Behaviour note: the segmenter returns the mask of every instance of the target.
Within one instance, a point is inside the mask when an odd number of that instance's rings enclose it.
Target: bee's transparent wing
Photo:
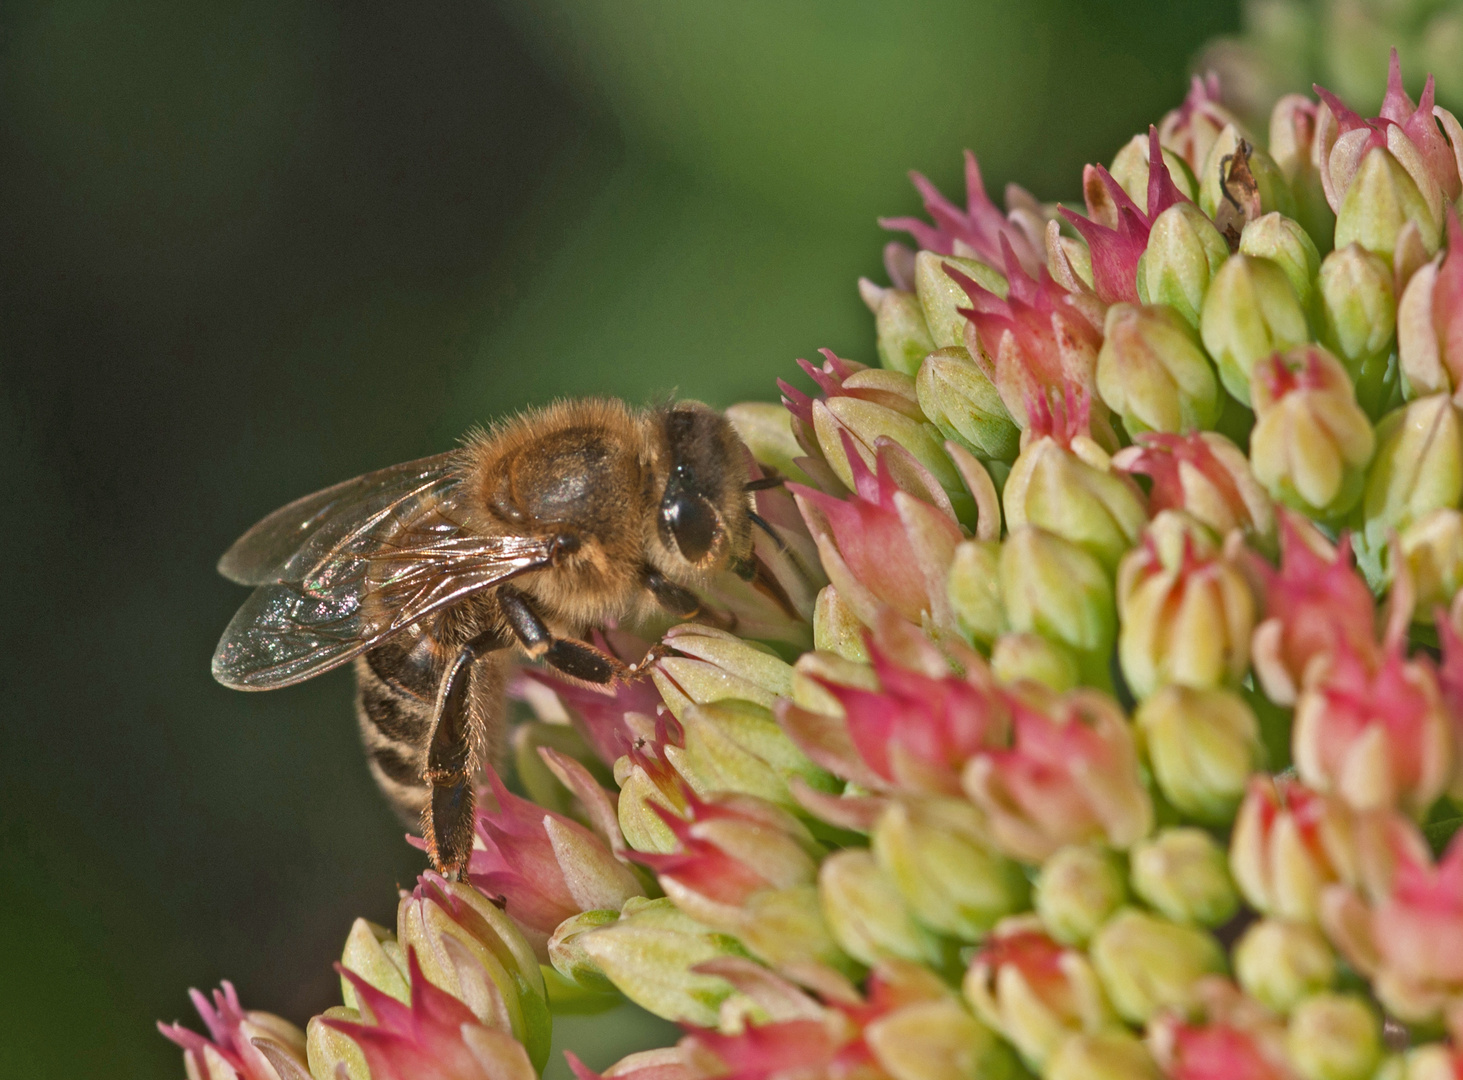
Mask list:
[[[213,658],[213,674],[220,683],[239,689],[261,690],[287,686],[330,670],[463,598],[549,563],[550,545],[547,539],[517,536],[478,536],[465,531],[454,512],[459,478],[451,470],[404,493],[383,507],[369,494],[356,498],[356,508],[325,519],[279,567],[278,579],[258,586],[226,628]]]
[[[308,549],[320,554],[383,513],[389,516],[398,504],[419,500],[422,494],[453,475],[460,459],[455,450],[363,474],[301,498],[267,515],[236,541],[220,559],[217,570],[225,577],[239,584],[256,586],[287,579],[286,568],[291,562],[309,564]]]

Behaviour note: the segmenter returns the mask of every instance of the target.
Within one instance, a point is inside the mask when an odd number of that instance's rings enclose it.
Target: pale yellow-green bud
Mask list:
[[[797,807],[787,784],[796,776],[817,789],[828,790],[835,785],[827,773],[813,764],[782,730],[768,708],[742,701],[726,701],[689,707],[680,717],[685,739],[683,747],[666,746],[666,757],[700,795],[707,796],[716,792],[735,792],[757,796],[790,809]]]
[[[935,348],[965,345],[966,320],[958,314],[958,309],[970,307],[971,301],[963,288],[944,271],[947,264],[955,268],[980,285],[1003,298],[1007,295],[1007,282],[1002,274],[983,263],[976,260],[922,250],[915,257],[915,279],[916,293]]]
[[[1374,586],[1385,579],[1384,562],[1390,532],[1404,533],[1414,524],[1438,509],[1458,507],[1463,500],[1463,426],[1457,408],[1445,393],[1417,399],[1383,417],[1376,429],[1377,450],[1369,470],[1362,505],[1363,524],[1357,558]]]
[[[550,937],[547,947],[551,965],[557,973],[580,989],[598,993],[611,993],[615,988],[584,948],[585,935],[620,921],[620,912],[611,910],[597,910],[582,913],[567,919],[558,926]]]
[[[1245,224],[1241,235],[1239,249],[1240,253],[1270,260],[1283,269],[1303,307],[1311,302],[1316,277],[1321,268],[1321,259],[1315,243],[1299,222],[1280,213],[1271,212]]]
[[[1145,698],[1170,683],[1199,687],[1237,685],[1247,672],[1250,638],[1255,619],[1253,594],[1243,573],[1233,561],[1216,551],[1204,527],[1182,511],[1163,511],[1149,524],[1143,544],[1126,554],[1118,570],[1117,595],[1120,624],[1118,655],[1124,675],[1135,697]]]
[[[1144,1024],[1157,1010],[1170,1008],[1184,1010],[1192,1006],[1195,984],[1206,975],[1222,974],[1226,968],[1223,949],[1209,932],[1130,909],[1116,915],[1096,933],[1089,952],[1109,999],[1121,1016],[1133,1023]]]
[[[1162,794],[1181,814],[1207,824],[1223,824],[1230,821],[1245,792],[1249,776],[1260,766],[1264,754],[1257,717],[1239,695],[1229,690],[1166,686],[1142,703],[1134,718],[1142,747]]]
[[[969,802],[955,799],[900,800],[891,804],[880,817],[872,836],[872,849],[879,864],[898,889],[908,907],[923,924],[943,934],[971,942],[978,941],[998,920],[1026,907],[1030,887],[1019,866],[991,847],[980,814]]]
[[[1442,222],[1436,218],[1413,178],[1388,149],[1376,147],[1366,153],[1347,188],[1338,211],[1335,232],[1335,246],[1340,249],[1354,242],[1376,255],[1390,260],[1396,248],[1399,234],[1408,222],[1415,223],[1429,255],[1439,248]]]
[[[863,1039],[881,1067],[894,1080],[990,1080],[1016,1079],[1017,1069],[1008,1049],[953,997],[910,1004],[881,1017],[864,1029]]]
[[[935,348],[921,304],[914,293],[892,288],[867,287],[861,282],[861,290],[876,318],[877,349],[881,364],[886,368],[912,375],[917,371],[922,360]]]
[[[1250,439],[1250,460],[1255,476],[1274,498],[1315,519],[1334,522],[1350,511],[1361,497],[1365,481],[1365,469],[1376,445],[1371,423],[1356,402],[1353,382],[1342,364],[1321,346],[1307,345],[1261,359],[1252,368],[1251,397],[1257,420]]]
[[[692,705],[708,705],[723,701],[742,701],[770,708],[778,697],[787,694],[791,689],[792,667],[767,648],[744,640],[726,631],[693,624],[686,624],[667,631],[662,642],[675,652],[661,657],[651,667],[652,678],[671,712],[679,720]]]
[[[1019,633],[1036,633],[1073,651],[1083,669],[1102,685],[1107,679],[1106,667],[1117,630],[1112,585],[1099,560],[1075,544],[1042,529],[1030,526],[1014,528],[1002,547],[999,567],[1002,600],[1010,627]]]
[[[1196,828],[1184,827],[1163,830],[1138,844],[1130,851],[1133,891],[1156,910],[1175,922],[1215,927],[1227,921],[1238,909],[1239,897],[1228,872],[1226,852],[1208,833]]]
[[[1104,341],[1097,360],[1096,385],[1103,402],[1121,416],[1130,435],[1145,431],[1184,432],[1212,427],[1218,419],[1222,403],[1218,381],[1191,325],[1173,308],[1163,304],[1142,306],[1119,303],[1109,308],[1105,319]]]
[[[1363,371],[1369,361],[1388,352],[1397,328],[1397,306],[1391,269],[1383,259],[1356,244],[1332,251],[1320,266],[1318,307],[1320,338],[1345,364],[1354,377]]]
[[[1011,462],[1019,450],[1020,432],[992,382],[976,363],[963,345],[954,345],[928,353],[917,370],[916,389],[921,410],[945,437],[961,444],[982,459]]]
[[[1358,996],[1327,993],[1308,998],[1296,1005],[1290,1017],[1286,1038],[1287,1056],[1305,1080],[1368,1080],[1381,1059],[1382,1049],[1380,1023],[1371,1006]]]
[[[1200,324],[1201,337],[1208,353],[1216,362],[1224,387],[1241,402],[1249,405],[1251,370],[1260,359],[1308,341],[1309,333],[1304,310],[1283,269],[1271,260],[1239,254],[1226,261],[1216,274],[1204,301]]]
[[[718,1018],[718,1006],[733,992],[730,984],[720,978],[695,972],[691,969],[714,958],[744,954],[733,938],[715,932],[685,915],[668,899],[645,900],[637,898],[627,902],[618,921],[581,935],[579,945],[606,978],[630,999],[663,1019],[715,1028]]]
[[[1006,628],[1006,619],[1001,600],[999,578],[1000,544],[995,541],[967,540],[957,546],[947,580],[947,594],[959,628],[968,640],[987,649]]]
[[[1160,1080],[1162,1074],[1143,1043],[1128,1033],[1104,1032],[1092,1035],[1072,1035],[1062,1042],[1049,1060],[1042,1075],[1044,1080]]]
[[[1073,651],[1066,646],[1035,633],[1004,633],[992,644],[991,668],[998,681],[1004,684],[1013,684],[1028,681],[1042,685],[1059,694],[1075,689],[1082,681],[1082,665]]]
[[[1043,435],[1029,440],[1008,475],[1002,493],[1002,504],[1008,529],[1013,534],[1025,525],[1038,526],[1081,546],[1111,570],[1135,541],[1148,520],[1141,493],[1131,480],[1112,468],[1111,458],[1089,437],[1078,435],[1065,446],[1054,437]]]
[[[1198,327],[1203,304],[1213,278],[1230,254],[1228,245],[1209,217],[1191,203],[1179,203],[1165,210],[1154,220],[1145,250],[1139,261],[1136,282],[1139,299],[1146,304],[1164,304],[1173,308],[1192,326]]]
[[[1058,941],[1068,945],[1085,946],[1098,929],[1127,901],[1127,882],[1120,856],[1102,845],[1072,845],[1058,850],[1043,863],[1036,879],[1033,898],[1035,910],[1049,934]]]
[[[1443,508],[1425,515],[1400,534],[1400,549],[1409,570],[1414,591],[1414,620],[1421,622],[1431,622],[1433,610],[1440,605],[1447,607],[1463,585],[1463,512],[1452,508]]]
[[[407,964],[393,932],[359,917],[352,926],[341,957],[341,966],[364,979],[369,985],[405,1003],[410,1002],[410,990],[406,972]],[[357,1010],[360,1006],[355,989],[349,980],[341,977],[342,999],[347,1007]]]
[[[820,867],[818,885],[825,919],[837,943],[853,958],[871,966],[887,959],[901,959],[927,964],[938,964],[941,954],[938,940],[918,923],[891,877],[880,868],[872,852],[861,849],[846,849],[827,856]]]
[[[328,1078],[332,1080],[370,1080],[369,1067],[359,1046],[347,1035],[321,1022],[326,1019],[360,1023],[363,1019],[359,1009],[335,1005],[310,1020],[307,1026],[306,1047],[307,1062],[312,1076]]]
[[[1302,999],[1328,989],[1336,978],[1337,964],[1335,955],[1322,933],[1316,927],[1303,923],[1267,918],[1254,923],[1234,946],[1234,963],[1237,979],[1246,993],[1281,1015],[1286,1015]]]
[[[865,628],[855,614],[838,594],[834,586],[828,585],[819,592],[814,609],[814,646],[816,650],[834,653],[849,660],[862,663],[868,661],[868,652],[864,638]]]

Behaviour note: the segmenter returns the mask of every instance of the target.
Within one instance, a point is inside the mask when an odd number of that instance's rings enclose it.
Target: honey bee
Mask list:
[[[504,742],[506,685],[514,649],[575,679],[601,685],[643,672],[579,639],[592,627],[662,609],[679,618],[695,617],[700,607],[695,591],[723,568],[756,578],[751,529],[759,523],[749,493],[769,483],[749,480],[750,456],[726,418],[694,401],[636,411],[618,400],[560,402],[471,437],[461,449],[376,471],[306,496],[266,516],[235,543],[217,564],[225,578],[256,588],[228,625],[213,656],[213,676],[226,686],[253,691],[289,686],[353,661],[357,684],[356,711],[372,774],[389,800],[408,821],[419,821],[431,861],[441,873],[461,876],[472,849],[474,787],[481,763],[498,760]]]

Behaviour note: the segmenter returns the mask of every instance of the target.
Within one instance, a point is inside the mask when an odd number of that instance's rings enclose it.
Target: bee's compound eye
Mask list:
[[[667,496],[661,507],[661,516],[664,527],[671,533],[683,557],[692,564],[701,564],[713,550],[720,528],[719,515],[704,497],[685,492]]]

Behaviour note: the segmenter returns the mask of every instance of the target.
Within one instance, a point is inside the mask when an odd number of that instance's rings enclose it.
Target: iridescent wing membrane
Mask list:
[[[549,563],[550,541],[533,537],[476,535],[464,529],[457,511],[462,491],[458,454],[448,453],[376,471],[307,496],[267,516],[236,542],[218,563],[221,574],[236,582],[258,586],[227,627],[214,654],[212,669],[216,680],[236,689],[261,690],[292,685],[331,669],[464,598]]]

